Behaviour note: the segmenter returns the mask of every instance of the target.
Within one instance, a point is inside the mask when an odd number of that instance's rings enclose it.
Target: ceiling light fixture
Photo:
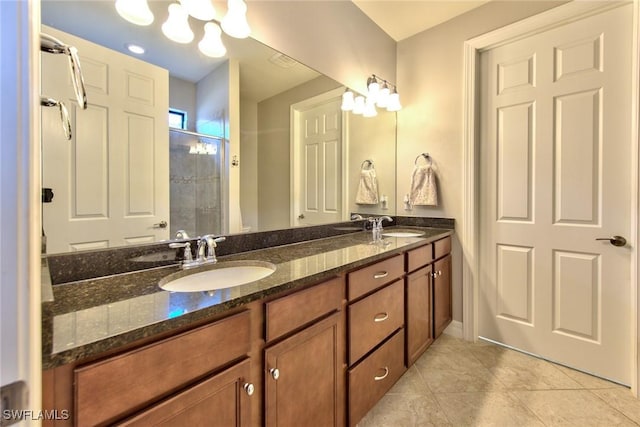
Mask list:
[[[138,55],[141,55],[145,53],[145,49],[141,46],[134,44],[129,43],[124,46],[131,52]]]
[[[393,84],[372,74],[367,80],[367,92],[366,99],[363,95],[355,96],[354,92],[347,88],[342,96],[342,102],[341,109],[344,111],[350,111],[356,114],[361,114],[366,117],[372,117],[377,115],[376,106],[381,109],[386,108],[386,110],[391,112],[398,111],[402,108],[396,86]]]
[[[126,20],[134,24],[144,26],[150,25],[154,20],[154,16],[150,9],[146,0],[117,0],[115,4],[116,9],[119,15]]]
[[[188,15],[184,8],[179,3],[174,3],[168,6],[169,16],[167,19],[162,25],[162,31],[166,37],[175,42],[184,44],[189,43],[193,40],[194,34],[189,25],[188,19]]]

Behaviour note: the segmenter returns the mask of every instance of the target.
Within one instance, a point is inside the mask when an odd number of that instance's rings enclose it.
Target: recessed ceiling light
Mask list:
[[[145,49],[142,47],[138,45],[132,44],[125,44],[126,48],[131,52],[135,54],[141,55],[145,53]]]

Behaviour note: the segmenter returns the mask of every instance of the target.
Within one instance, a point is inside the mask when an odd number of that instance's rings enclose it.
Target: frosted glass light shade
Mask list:
[[[222,28],[226,34],[235,38],[247,38],[251,33],[246,17],[247,6],[243,0],[228,0],[228,10],[221,23]]]
[[[179,0],[182,6],[187,13],[191,16],[199,20],[206,21],[210,21],[216,17],[215,10],[211,0]]]
[[[194,34],[189,25],[188,20],[188,16],[189,16],[180,4],[174,3],[169,6],[169,16],[166,21],[162,26],[162,31],[166,37],[175,42],[184,44],[189,43],[193,40]]]
[[[365,107],[363,112],[363,116],[366,117],[373,117],[377,116],[377,111],[376,107],[375,102],[372,101],[368,99],[365,103]]]
[[[389,95],[389,97],[387,105],[387,111],[398,111],[402,109],[399,98],[399,94],[394,90],[394,92]]]
[[[198,45],[199,50],[206,56],[217,58],[225,56],[227,51],[221,39],[221,35],[222,31],[218,25],[212,22],[210,22],[205,24],[204,29],[205,33],[203,38]]]
[[[390,91],[388,86],[385,82],[379,92],[377,100],[376,105],[381,108],[386,108],[388,104],[389,94],[390,96]]]
[[[116,0],[115,6],[118,13],[122,18],[134,24],[144,26],[150,25],[154,19],[153,13],[150,10],[146,0]]]
[[[347,89],[343,94],[342,97],[342,102],[341,109],[344,111],[351,111],[353,110],[355,106],[354,93]]]
[[[352,111],[355,114],[363,114],[365,109],[365,100],[364,96],[359,96],[355,97],[355,102],[354,107]]]

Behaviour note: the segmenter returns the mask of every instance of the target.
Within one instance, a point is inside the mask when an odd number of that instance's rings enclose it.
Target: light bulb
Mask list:
[[[204,29],[205,33],[202,39],[198,44],[199,50],[206,56],[217,58],[225,56],[227,51],[221,39],[221,30],[219,26],[212,22],[205,23]]]
[[[189,43],[193,40],[194,36],[188,22],[188,15],[179,3],[174,3],[169,6],[169,16],[166,21],[162,26],[162,31],[169,39],[178,43],[182,43],[184,44]]]
[[[374,104],[377,100],[378,95],[380,87],[374,74],[367,81],[367,90],[368,88],[367,98],[371,100]]]
[[[365,117],[373,117],[377,116],[377,112],[375,102],[371,101],[372,100],[367,99],[363,113],[364,118]]]
[[[153,13],[150,10],[146,0],[117,0],[115,4],[116,9],[119,15],[126,20],[134,24],[144,26],[150,25],[154,19]]]
[[[402,107],[399,100],[399,95],[394,87],[394,91],[389,95],[387,106],[387,111],[397,111],[401,110]]]
[[[350,111],[354,109],[355,104],[354,97],[354,93],[352,92],[348,89],[346,89],[342,96],[342,102],[341,109],[344,111]]]
[[[386,108],[388,103],[388,99],[390,94],[390,91],[386,81],[385,81],[383,85],[378,94],[378,98],[376,103],[378,107],[382,108]]]
[[[352,111],[355,114],[363,114],[363,113],[365,109],[365,100],[364,96],[359,96],[355,97],[354,103],[354,107]]]
[[[245,38],[250,35],[251,31],[246,18],[247,7],[243,0],[228,0],[228,10],[221,23],[222,28],[226,34],[235,38]]]
[[[213,5],[210,0],[179,0],[182,6],[187,13],[191,16],[199,20],[205,21],[209,21],[215,18],[215,10]]]

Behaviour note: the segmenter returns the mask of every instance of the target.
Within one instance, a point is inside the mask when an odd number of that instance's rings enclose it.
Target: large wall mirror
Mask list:
[[[69,110],[73,138],[67,140],[61,128],[59,112],[44,107],[42,111],[43,187],[52,189],[53,199],[43,205],[43,226],[47,239],[47,254],[149,243],[175,238],[179,229],[191,236],[255,232],[348,220],[351,213],[395,215],[396,113],[378,110],[378,116],[366,118],[339,110],[343,85],[250,38],[238,40],[222,34],[227,53],[222,59],[207,58],[196,48],[203,34],[204,22],[189,18],[195,36],[190,44],[178,44],[167,39],[160,30],[172,1],[149,1],[155,20],[149,27],[136,26],[119,17],[112,1],[42,1],[42,31],[78,48],[87,89],[88,109],[78,109],[64,56],[42,52],[42,95],[63,101]],[[356,197],[360,186],[374,174],[377,180],[377,200]],[[137,56],[126,50],[129,43],[144,46],[146,53]],[[172,120],[184,129],[169,128],[169,109],[177,110]],[[224,12],[226,3],[213,2]]]

